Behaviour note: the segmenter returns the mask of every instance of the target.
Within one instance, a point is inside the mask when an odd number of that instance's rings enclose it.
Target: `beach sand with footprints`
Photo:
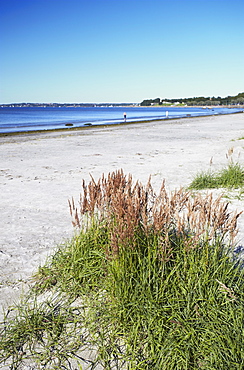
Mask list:
[[[0,254],[0,302],[3,309],[17,302],[21,294],[28,289],[32,275],[45,260],[47,256],[53,253],[56,247],[72,236],[74,232],[69,212],[68,201],[72,196],[78,202],[82,179],[88,181],[91,175],[97,180],[101,175],[120,169],[126,174],[131,173],[134,180],[139,180],[145,185],[150,175],[153,187],[157,190],[165,179],[167,189],[172,190],[188,186],[196,174],[211,169],[216,171],[226,166],[230,158],[235,162],[244,163],[244,113],[226,115],[180,119],[104,127],[90,128],[76,131],[68,130],[60,132],[44,132],[0,137],[0,155],[1,159],[0,178],[1,209],[0,228],[1,237]],[[231,192],[230,205],[231,209],[241,211],[244,204],[243,198],[236,197],[238,190]],[[241,215],[238,225],[240,230],[237,239],[238,245],[244,245],[244,215]],[[216,196],[223,192],[223,189],[213,191]]]

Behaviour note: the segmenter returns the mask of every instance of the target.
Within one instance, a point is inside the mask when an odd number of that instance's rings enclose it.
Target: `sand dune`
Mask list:
[[[73,196],[78,199],[82,179],[89,180],[89,173],[96,179],[102,174],[122,168],[125,173],[132,173],[133,177],[145,184],[150,174],[154,188],[159,188],[164,178],[169,190],[188,185],[197,172],[209,169],[211,160],[213,170],[217,170],[228,164],[226,154],[230,148],[234,148],[233,160],[244,164],[244,113],[232,115],[203,117],[175,120],[161,121],[109,127],[90,128],[86,130],[77,131],[51,132],[0,137],[0,154],[1,160],[0,175],[1,199],[0,206],[1,210],[0,227],[1,236],[0,255],[0,302],[4,308],[18,299],[22,290],[27,288],[31,275],[53,250],[57,244],[61,243],[71,236],[73,232],[68,206],[68,199]],[[239,244],[244,244],[244,215],[239,220],[240,233],[238,239]],[[242,211],[244,201],[232,198],[231,207]],[[220,190],[214,192],[219,194]]]

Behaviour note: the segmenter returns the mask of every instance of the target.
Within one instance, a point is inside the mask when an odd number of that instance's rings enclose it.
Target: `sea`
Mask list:
[[[165,120],[173,118],[178,118],[198,116],[216,115],[240,112],[244,109],[217,107],[210,108],[192,107],[141,107],[137,106],[123,107],[105,106],[83,107],[75,107],[65,106],[56,107],[49,106],[43,107],[30,107],[0,106],[0,133],[19,133],[35,131],[78,128],[88,126],[94,126],[120,124],[124,122],[124,113],[126,113],[126,122],[132,122],[159,120]]]

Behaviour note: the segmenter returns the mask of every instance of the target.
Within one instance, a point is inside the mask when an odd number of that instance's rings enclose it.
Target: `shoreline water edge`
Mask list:
[[[182,107],[178,108],[168,107],[163,108],[147,107],[134,108],[128,107],[126,112],[124,112],[125,108],[73,108],[35,108],[31,107],[23,108],[0,108],[0,136],[7,135],[15,135],[21,133],[28,133],[47,131],[56,131],[84,129],[101,126],[111,126],[127,124],[152,122],[160,120],[163,121],[175,119],[200,117],[216,115],[220,115],[242,113],[244,109],[238,108],[214,107]]]

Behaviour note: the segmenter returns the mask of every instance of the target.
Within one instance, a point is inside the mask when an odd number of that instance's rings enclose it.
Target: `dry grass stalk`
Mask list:
[[[218,282],[220,286],[220,288],[219,288],[221,292],[223,292],[227,297],[228,295],[230,299],[228,300],[236,300],[237,298],[234,293],[233,289],[229,288],[223,283],[216,279],[217,283]]]
[[[199,238],[204,238],[208,241],[214,240],[217,236],[221,238],[228,236],[232,242],[237,232],[237,220],[241,213],[232,214],[228,210],[228,204],[222,202],[220,197],[214,200],[211,193],[204,197],[200,194],[193,198],[190,193],[181,189],[169,195],[166,190],[165,183],[163,182],[158,196],[156,195],[152,187],[150,179],[145,187],[137,181],[134,186],[131,174],[125,176],[122,169],[108,174],[107,178],[103,175],[96,183],[92,176],[90,182],[87,186],[83,180],[82,186],[83,192],[80,197],[80,210],[79,214],[73,199],[69,202],[70,212],[73,219],[73,224],[81,229],[83,216],[87,214],[92,218],[95,217],[106,224],[111,232],[111,242],[112,254],[117,254],[121,246],[129,245],[133,248],[135,234],[139,229],[147,233],[152,231],[162,236],[164,241],[162,249],[162,258],[167,259],[171,255],[170,236],[173,232],[177,235],[183,237],[188,248],[193,248],[199,245]],[[164,250],[166,244],[168,251]]]
[[[234,151],[234,147],[232,147],[228,149],[228,154],[227,152],[226,157],[227,159],[231,158],[232,155]]]

